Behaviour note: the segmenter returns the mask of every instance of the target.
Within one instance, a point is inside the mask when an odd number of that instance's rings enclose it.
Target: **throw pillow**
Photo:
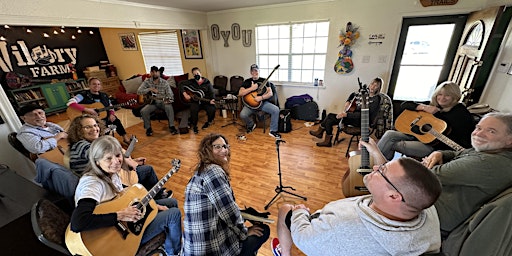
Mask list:
[[[123,86],[125,87],[126,93],[130,94],[137,93],[138,88],[139,88],[143,81],[141,76],[138,76],[138,77],[131,79],[122,81]]]
[[[185,73],[185,74],[177,76],[174,76],[175,84],[178,85],[181,81],[188,80],[188,73]]]
[[[174,78],[175,77],[171,76],[167,79],[167,81],[171,88],[176,87],[176,83]]]

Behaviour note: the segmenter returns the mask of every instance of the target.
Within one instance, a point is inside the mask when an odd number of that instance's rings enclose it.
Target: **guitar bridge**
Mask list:
[[[126,240],[126,238],[129,233],[129,232],[127,228],[123,223],[119,222],[117,222],[116,226],[115,224],[116,229],[120,232],[124,240],[125,238]]]
[[[362,192],[369,192],[369,190],[364,186],[355,186],[354,189]]]

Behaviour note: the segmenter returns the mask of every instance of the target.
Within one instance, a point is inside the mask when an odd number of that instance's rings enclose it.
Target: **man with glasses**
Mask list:
[[[463,150],[458,152],[450,150],[435,151],[423,159],[423,164],[430,169],[439,179],[443,187],[443,192],[435,204],[439,217],[442,236],[446,238],[450,232],[460,225],[484,204],[489,201],[503,191],[512,186],[512,145],[512,114],[508,113],[493,112],[487,114],[479,121],[471,135],[472,148]],[[368,150],[376,163],[384,163],[385,159],[381,152],[375,147],[374,142],[368,143],[361,142]]]
[[[57,147],[57,142],[62,139],[67,139],[67,134],[63,128],[56,124],[47,121],[45,112],[41,106],[34,104],[30,104],[24,106],[19,109],[19,113],[20,117],[24,122],[17,135],[17,138],[29,152],[36,154],[40,154],[53,149]]]
[[[331,202],[322,209],[311,214],[309,208],[303,205],[284,205],[279,209],[277,229],[280,243],[274,238],[272,244],[274,255],[291,255],[292,243],[307,255],[418,255],[429,252],[439,252],[441,242],[438,217],[436,211],[432,206],[441,193],[441,186],[437,177],[419,162],[410,158],[405,157],[373,167],[373,171],[364,177],[364,182],[371,194],[363,196],[343,199]]]

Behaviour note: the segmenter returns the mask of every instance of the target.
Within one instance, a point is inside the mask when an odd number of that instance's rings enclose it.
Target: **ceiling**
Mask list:
[[[203,12],[208,12],[219,11],[238,8],[251,7],[284,3],[301,2],[294,0],[100,0],[101,2],[108,3],[125,4],[125,5],[145,7],[162,8],[173,8],[191,10]]]

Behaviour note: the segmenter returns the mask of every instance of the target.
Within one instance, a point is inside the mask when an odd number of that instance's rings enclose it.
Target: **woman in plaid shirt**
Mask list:
[[[270,232],[269,226],[262,224],[254,225],[248,228],[244,225],[240,210],[235,201],[234,194],[229,182],[229,171],[230,151],[227,139],[222,134],[209,134],[203,138],[199,146],[198,156],[199,160],[194,175],[190,180],[186,188],[184,208],[185,215],[184,222],[184,233],[182,255],[225,255],[229,256],[238,255],[255,255],[262,244],[268,239]]]

